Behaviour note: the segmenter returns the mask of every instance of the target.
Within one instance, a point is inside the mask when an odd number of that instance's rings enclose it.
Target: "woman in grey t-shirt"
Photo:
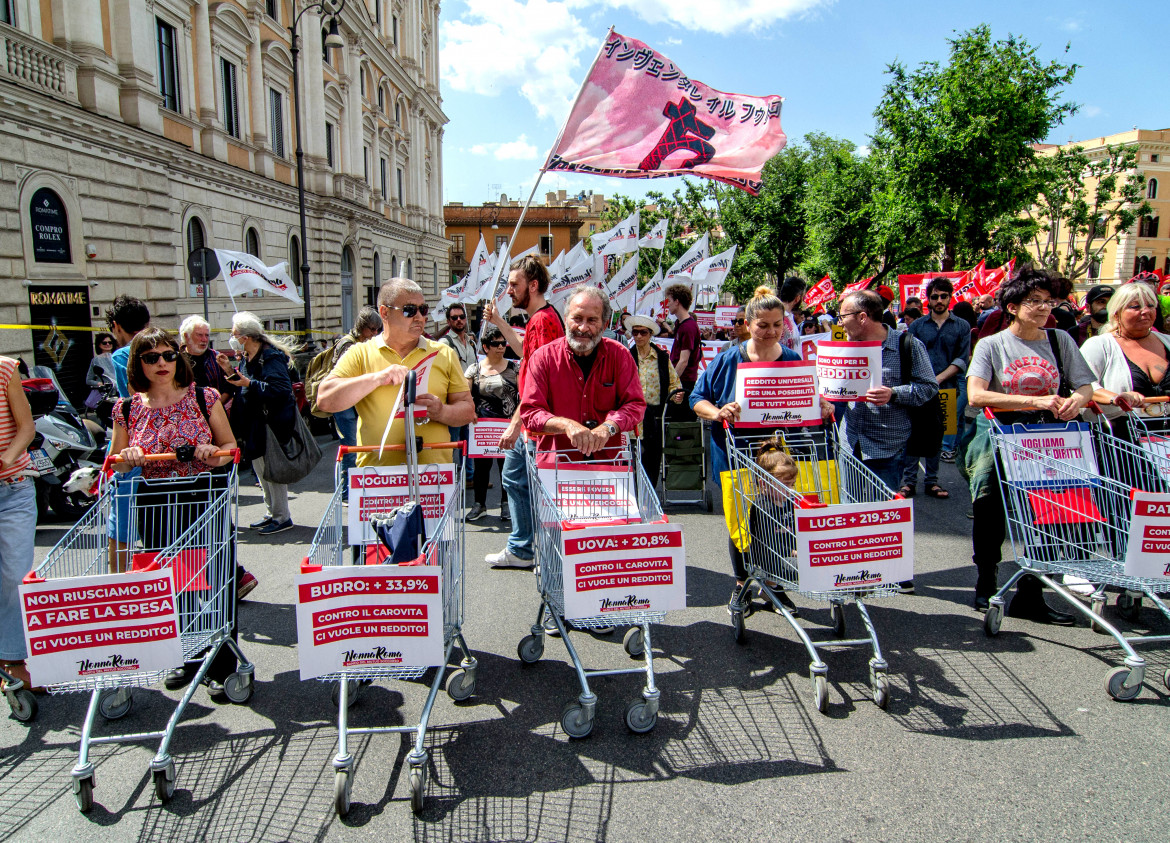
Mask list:
[[[1053,306],[1069,295],[1069,281],[1048,271],[1025,265],[1014,277],[1004,283],[997,296],[1008,322],[1008,328],[978,342],[968,369],[968,402],[973,406],[1027,412],[1044,411],[1057,421],[1074,421],[1091,398],[1093,375],[1069,334],[1059,330],[1044,330]],[[995,459],[977,459],[969,461],[974,517],[972,531],[973,561],[978,571],[974,603],[976,610],[987,611],[990,597],[997,591],[997,569],[1006,532],[1003,491],[995,471]],[[1044,601],[1041,581],[1029,573],[1020,579],[1007,615],[1046,623],[1073,625],[1074,616],[1052,610]],[[1060,396],[1062,372],[1068,394]],[[978,455],[982,450],[974,446],[970,453]]]

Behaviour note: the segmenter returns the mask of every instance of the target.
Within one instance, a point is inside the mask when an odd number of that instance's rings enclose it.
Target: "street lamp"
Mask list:
[[[345,45],[338,28],[338,18],[345,5],[346,0],[318,0],[307,4],[296,14],[290,27],[294,96],[294,122],[296,138],[295,156],[296,160],[301,256],[300,268],[304,301],[305,329],[310,332],[312,325],[311,300],[309,284],[309,267],[303,167],[303,152],[301,138],[301,118],[299,74],[299,44],[298,27],[302,14],[313,9],[329,17],[328,33],[324,42],[325,48],[339,48]]]

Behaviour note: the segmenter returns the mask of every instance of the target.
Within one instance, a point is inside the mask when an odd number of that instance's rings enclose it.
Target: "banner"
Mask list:
[[[403,667],[426,667],[443,665],[443,636],[442,573],[438,565],[404,567],[396,565],[350,566],[346,565],[299,573],[294,579],[298,597],[296,613],[300,678],[305,680],[346,671],[365,671]]]
[[[687,77],[674,63],[640,41],[610,31],[581,89],[546,167],[553,171],[579,172],[628,178],[654,178],[675,175],[689,175],[720,180],[756,196],[762,183],[762,167],[787,144],[780,120],[782,96],[755,97],[724,93]]]
[[[665,273],[664,285],[668,287],[671,283],[680,282],[690,284],[690,271],[707,257],[709,235],[705,232]]]
[[[612,255],[626,254],[637,251],[638,247],[640,220],[640,211],[636,209],[629,216],[611,230],[591,235],[592,248],[595,254]]]
[[[646,248],[663,249],[665,245],[668,226],[669,222],[668,218],[662,217],[652,228],[647,234],[638,241],[639,247]]]
[[[414,498],[408,494],[408,467],[404,465],[392,466],[371,466],[350,469],[348,480],[350,488],[347,525],[349,544],[356,545],[379,541],[369,523],[371,516],[388,514]],[[423,506],[424,521],[428,537],[432,536],[443,514],[452,501],[455,491],[455,468],[453,464],[419,465],[419,503]]]
[[[739,309],[738,305],[732,305],[726,306],[720,305],[715,307],[714,311],[715,315],[715,328],[733,328],[735,316]]]
[[[585,285],[594,284],[598,276],[598,266],[594,255],[584,253],[577,263],[565,270],[554,286],[551,283],[546,294],[547,301],[559,310],[563,312],[565,304],[576,290]]]
[[[907,297],[916,296],[925,303],[927,298],[924,293],[926,283],[933,278],[950,278],[952,282],[963,277],[966,273],[959,271],[939,272],[919,274],[898,275],[899,312],[905,310]]]
[[[792,361],[778,362],[739,362],[736,373],[735,400],[742,408],[736,427],[784,427],[816,425],[820,423],[820,404],[817,392],[817,367],[811,363]]]
[[[728,341],[709,341],[705,340],[701,342],[701,356],[699,366],[699,371],[702,372],[717,355],[729,344]]]
[[[24,582],[18,586],[24,625],[28,669],[36,684],[46,686],[96,679],[111,680],[123,675],[136,677],[180,666],[184,657],[178,626],[173,571],[169,566],[158,570]]]
[[[817,345],[817,376],[822,394],[828,401],[841,402],[864,400],[867,391],[882,384],[882,343],[876,342],[827,341]]]
[[[832,300],[837,296],[830,276],[826,274],[817,284],[812,286],[805,294],[803,301],[803,307],[813,308],[826,303]]]
[[[1131,493],[1131,517],[1127,550],[1124,562],[1124,573],[1128,576],[1146,578],[1170,578],[1170,494],[1147,492],[1135,489]]]
[[[674,338],[666,337],[652,337],[650,341],[653,344],[669,354],[672,349]]]
[[[499,447],[499,441],[510,424],[510,419],[488,418],[479,418],[470,425],[467,456],[471,458],[502,458],[507,453]]]
[[[564,592],[564,617],[569,620],[625,612],[656,612],[684,609],[686,605],[686,558],[681,524],[638,524],[625,526],[597,527],[562,531],[562,556]]]
[[[912,500],[897,500],[888,502],[839,505],[824,508],[796,509],[797,562],[799,590],[803,592],[830,592],[857,589],[912,580],[914,570],[914,521]]]
[[[713,308],[719,297],[719,291],[715,285],[702,281],[692,285],[694,297],[692,305],[696,306]]]
[[[272,292],[300,305],[304,303],[288,273],[288,261],[283,261],[269,268],[261,260],[247,253],[216,249],[214,251],[230,296],[234,296],[255,290]]]

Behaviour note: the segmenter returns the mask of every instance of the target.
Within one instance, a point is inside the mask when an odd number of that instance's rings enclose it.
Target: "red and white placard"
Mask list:
[[[379,565],[326,567],[318,571],[296,574],[298,650],[301,680],[347,671],[362,671],[401,667],[441,666],[444,657],[441,567]]]
[[[830,401],[843,402],[863,399],[868,390],[882,385],[882,344],[878,342],[827,341],[818,344],[816,361],[817,373],[821,394]]]
[[[386,514],[415,498],[408,494],[408,466],[370,466],[349,470],[348,538],[351,545],[368,543],[378,540],[369,524],[371,515]],[[428,536],[432,535],[446,508],[450,505],[455,491],[455,467],[451,464],[419,466],[419,492]]]
[[[728,345],[728,341],[702,341],[701,348],[700,371],[703,371],[718,354]]]
[[[709,329],[714,330],[716,327],[716,319],[714,311],[700,311],[696,310],[691,313],[692,317],[696,320],[696,324],[700,331],[704,329]]]
[[[640,611],[665,611],[686,608],[685,553],[681,524],[638,524],[632,525],[563,530],[562,548],[565,618],[570,619],[603,616],[621,612]]]
[[[823,508],[797,509],[796,515],[797,561],[800,592],[825,592],[844,591],[905,581],[913,578],[914,542],[913,506],[911,501],[899,500],[890,502],[838,505]]]
[[[495,458],[504,457],[506,452],[499,447],[500,438],[506,431],[510,423],[510,419],[488,418],[480,418],[471,424],[468,443],[468,457],[473,458]]]
[[[20,584],[19,590],[28,656],[27,667],[36,685],[52,685],[96,679],[115,679],[121,675],[139,676],[180,666],[183,661],[172,571],[169,567],[152,571],[68,578]]]
[[[1129,576],[1145,578],[1170,578],[1170,494],[1156,493],[1133,490],[1131,494],[1132,504],[1128,546],[1124,562],[1124,573]]]
[[[733,328],[735,316],[739,309],[737,305],[723,306],[717,305],[714,310],[715,316],[715,328]]]
[[[634,472],[620,466],[574,462],[565,460],[555,461],[550,456],[540,455],[538,459],[538,475],[543,486],[554,500],[558,518],[576,523],[620,522],[639,519]]]
[[[735,400],[742,408],[737,426],[750,427],[781,427],[814,425],[820,423],[820,404],[817,389],[816,366],[812,363],[792,361],[778,362],[739,362],[736,373]]]

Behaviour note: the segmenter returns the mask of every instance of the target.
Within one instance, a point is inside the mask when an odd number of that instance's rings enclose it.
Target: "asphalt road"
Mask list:
[[[45,697],[33,724],[0,719],[0,837],[46,840],[221,840],[636,841],[724,839],[858,840],[1165,840],[1170,811],[1163,789],[1170,771],[1167,691],[1161,681],[1170,657],[1155,645],[1142,648],[1150,664],[1143,690],[1133,703],[1112,702],[1103,689],[1104,674],[1120,662],[1117,649],[1084,625],[1058,629],[1007,618],[997,639],[985,637],[981,617],[968,607],[973,585],[966,492],[954,468],[944,467],[943,481],[956,496],[948,502],[916,498],[916,594],[875,601],[871,609],[890,667],[891,700],[885,712],[871,702],[864,651],[828,650],[830,700],[827,715],[814,709],[807,654],[792,631],[771,613],[752,616],[744,645],[733,644],[725,607],[732,585],[722,518],[686,506],[667,511],[685,527],[689,607],[654,629],[662,714],[653,733],[634,736],[624,727],[624,706],[640,692],[638,676],[596,679],[597,721],[591,738],[569,741],[558,724],[561,707],[578,693],[562,644],[550,639],[541,663],[523,668],[514,655],[536,612],[537,593],[531,572],[488,570],[482,556],[501,547],[506,532],[493,516],[468,526],[466,634],[480,662],[477,695],[461,705],[440,694],[428,736],[430,778],[422,815],[410,812],[405,740],[396,735],[357,738],[352,811],[340,821],[332,805],[337,713],[327,684],[299,681],[292,581],[332,487],[331,462],[295,488],[291,509],[299,526],[266,542],[246,532],[240,536],[240,559],[262,582],[240,611],[240,642],[256,665],[257,693],[246,707],[216,703],[199,689],[176,736],[177,790],[171,802],[159,805],[147,769],[154,750],[145,744],[97,747],[95,808],[86,816],[76,810],[69,779],[87,699],[81,695]],[[428,688],[421,682],[382,682],[366,689],[351,711],[354,726],[415,723]],[[137,691],[132,712],[113,725],[98,719],[98,734],[160,729],[179,694],[159,690]],[[619,636],[573,635],[589,666],[629,666]],[[807,626],[825,631],[830,619],[827,608],[796,596]],[[241,487],[241,523],[264,514],[258,486]],[[64,531],[59,523],[38,526],[38,561]],[[1170,624],[1145,609],[1135,628],[1170,634]],[[862,625],[850,606],[851,635]]]

